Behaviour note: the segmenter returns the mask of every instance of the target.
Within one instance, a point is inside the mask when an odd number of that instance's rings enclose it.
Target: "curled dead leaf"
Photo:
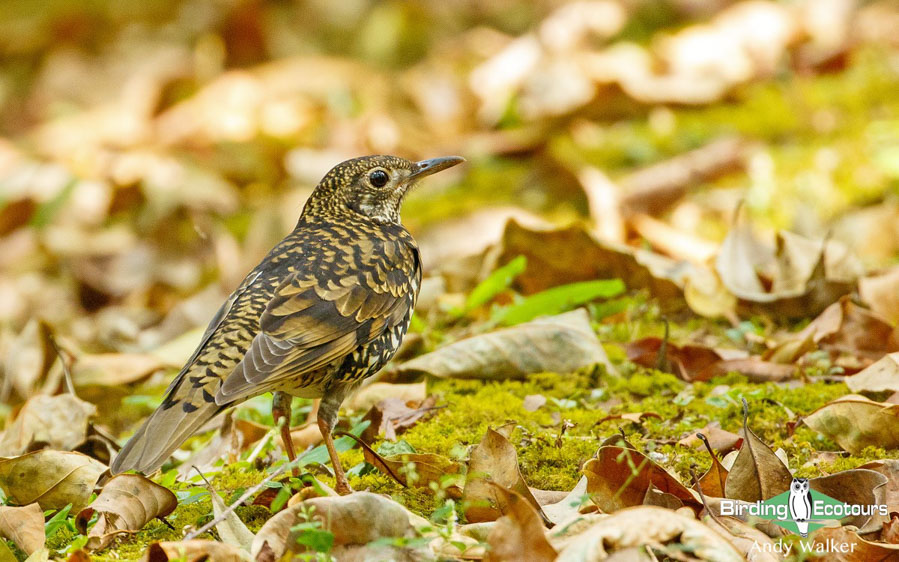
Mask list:
[[[502,503],[508,506],[503,516],[498,519],[489,534],[487,541],[490,547],[484,559],[485,562],[515,562],[527,560],[537,562],[551,562],[556,559],[557,553],[545,537],[545,529],[537,512],[529,502],[519,494],[492,482],[487,483],[495,489],[497,495],[505,495]]]
[[[81,509],[87,502],[99,477],[107,469],[100,462],[80,453],[49,450],[41,450],[17,457],[0,460],[0,484],[7,496],[22,506],[36,502],[44,509],[61,509],[71,503],[73,510]]]
[[[52,449],[67,451],[73,450],[84,442],[88,432],[88,420],[96,414],[97,407],[70,394],[53,396],[40,395],[30,398],[22,407],[12,424],[8,425],[0,440],[0,456],[13,456],[20,455],[31,449],[33,445],[38,443]]]
[[[448,497],[458,499],[462,497],[462,490],[459,485],[463,469],[463,465],[444,456],[431,453],[407,453],[384,456],[379,455],[366,446],[363,450],[365,460],[404,486],[422,487],[427,488],[434,484],[444,489]]]
[[[596,505],[605,513],[614,513],[618,510],[643,504],[651,487],[662,493],[669,494],[698,513],[701,507],[698,497],[674,476],[637,450],[627,446],[605,445],[600,448],[595,458],[589,460],[583,467],[583,472],[587,478],[587,491]]]
[[[742,435],[743,443],[729,471],[725,484],[725,497],[750,502],[766,500],[788,490],[792,477],[788,468],[769,446],[759,439],[748,427],[748,404],[744,401],[744,411]]]
[[[90,506],[78,512],[75,522],[80,531],[89,537],[85,548],[89,550],[97,550],[106,546],[119,534],[138,531],[154,518],[168,516],[177,506],[177,499],[170,490],[151,481],[143,476],[135,474],[121,474],[109,480],[104,486],[100,494]],[[88,533],[86,527],[95,512],[100,516]]]
[[[488,429],[478,446],[472,450],[463,493],[463,508],[468,522],[494,521],[507,512],[508,506],[505,502],[507,496],[497,493],[494,483],[514,491],[527,500],[535,509],[545,524],[548,520],[524,480],[520,472],[515,448],[505,437],[496,431]]]

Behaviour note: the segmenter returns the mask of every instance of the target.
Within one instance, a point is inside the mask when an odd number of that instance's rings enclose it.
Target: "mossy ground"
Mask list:
[[[688,482],[691,470],[701,473],[711,463],[706,451],[676,445],[677,440],[715,420],[726,430],[737,432],[742,425],[742,397],[750,403],[749,427],[774,449],[784,448],[796,475],[811,477],[851,468],[873,459],[899,453],[868,448],[859,455],[843,455],[828,463],[809,463],[817,452],[840,450],[835,444],[800,424],[790,436],[787,423],[848,392],[845,385],[811,377],[797,384],[755,384],[735,375],[687,385],[672,376],[626,363],[620,343],[648,335],[662,336],[665,328],[656,305],[647,299],[628,297],[622,312],[595,325],[620,373],[614,375],[595,368],[576,373],[545,373],[520,381],[491,382],[448,380],[429,381],[429,392],[439,395],[442,410],[400,436],[417,450],[463,459],[488,428],[514,422],[512,437],[524,479],[533,487],[569,491],[578,479],[581,464],[595,452],[601,440],[622,430],[636,447],[656,452],[655,460]],[[705,108],[669,110],[673,117],[671,130],[654,128],[644,114],[627,115],[606,131],[596,127],[592,142],[560,132],[547,147],[557,161],[600,165],[613,175],[682,152],[729,132],[768,142],[774,178],[749,187],[747,206],[770,224],[788,225],[799,201],[816,198],[824,218],[874,196],[857,183],[867,161],[860,155],[882,149],[870,124],[899,113],[894,72],[882,71],[887,61],[874,50],[856,52],[847,69],[831,75],[798,77],[745,87],[727,102]],[[490,203],[540,201],[535,210],[573,216],[579,213],[527,195],[534,178],[515,161],[473,161],[472,182],[465,191],[482,195],[462,198],[454,191],[410,199],[405,216],[424,223]],[[118,540],[95,557],[99,559],[138,559],[151,542],[181,539],[184,528],[200,526],[211,517],[210,499],[206,496],[193,503],[182,502],[168,519],[174,530],[155,520],[134,536]],[[405,489],[377,471],[350,479],[354,488],[389,494],[426,517],[440,505],[429,490]],[[741,346],[740,330],[763,330],[764,322],[746,322],[739,330],[693,318],[672,318],[670,326],[673,339],[685,339],[698,332]],[[225,498],[262,480],[265,471],[230,467],[211,480]],[[841,163],[827,184],[803,182],[803,171],[815,168],[821,149],[837,153]],[[255,531],[270,515],[265,507],[238,507],[237,514]],[[52,553],[61,554],[77,535],[65,525],[47,542]],[[128,419],[142,416],[154,405],[133,398],[116,415]],[[616,419],[598,423],[605,416],[626,412],[650,412],[660,415],[637,424]],[[547,397],[547,405],[533,412],[523,409],[523,399],[532,393]],[[346,467],[362,462],[362,453],[356,448],[342,455]],[[723,177],[707,187],[734,187],[734,177]],[[264,407],[249,416],[271,421]],[[778,185],[777,199],[764,185]],[[194,485],[177,484],[178,492]],[[723,232],[709,232],[711,238],[723,236]]]

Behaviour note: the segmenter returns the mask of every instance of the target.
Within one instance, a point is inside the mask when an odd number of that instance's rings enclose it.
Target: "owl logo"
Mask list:
[[[808,537],[808,522],[812,514],[812,506],[809,482],[807,478],[794,478],[791,483],[788,502],[791,519],[794,520],[801,536]]]

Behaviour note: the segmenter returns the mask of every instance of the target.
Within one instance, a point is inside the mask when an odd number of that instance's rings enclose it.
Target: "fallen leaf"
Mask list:
[[[555,503],[542,505],[542,508],[548,519],[553,523],[558,524],[579,513],[580,507],[586,499],[589,500],[587,492],[588,480],[586,476],[582,476],[574,488],[562,499]]]
[[[196,467],[201,473],[205,473],[215,468],[215,464],[221,459],[227,459],[230,463],[237,459],[241,453],[249,449],[269,432],[271,428],[245,419],[234,419],[232,410],[221,416],[221,427],[205,445],[194,452],[177,467],[180,476],[185,477]],[[299,449],[305,450],[305,446]]]
[[[7,428],[0,440],[0,456],[8,457],[20,455],[32,449],[32,445],[39,444],[43,447],[59,450],[68,451],[75,449],[86,440],[89,419],[96,414],[97,410],[95,406],[70,394],[53,396],[39,395],[31,398],[25,403],[13,422]]]
[[[777,554],[776,543],[762,531],[734,517],[722,516],[715,517],[704,517],[703,522],[709,527],[728,539],[746,558],[748,562],[777,562],[784,559]]]
[[[230,544],[212,540],[194,539],[195,540],[183,541],[161,542],[150,545],[141,558],[141,562],[205,562],[249,562],[251,559],[247,553]]]
[[[311,520],[321,521],[322,529],[334,534],[334,545],[364,545],[383,537],[409,537],[413,533],[407,510],[399,504],[385,497],[368,492],[358,492],[345,496],[311,498],[279,512],[266,522],[256,535],[251,548],[251,557],[255,560],[280,560],[285,552],[301,552],[303,547],[295,540],[298,532],[291,529],[298,523],[306,522],[303,513],[312,511]]]
[[[428,375],[444,378],[481,379],[492,380],[521,379],[530,374],[544,372],[569,373],[581,368],[599,363],[613,369],[604,351],[592,330],[586,310],[580,309],[557,316],[546,318],[457,341],[397,366],[394,371],[405,377]]]
[[[744,400],[742,437],[743,443],[729,471],[725,484],[725,497],[750,502],[763,501],[788,490],[793,477],[788,468],[775,452],[757,437],[748,427],[748,406]]]
[[[4,374],[0,396],[7,396],[10,390],[14,390],[23,400],[31,397],[38,382],[48,371],[57,358],[49,339],[51,332],[50,328],[45,322],[32,318],[11,342],[5,355],[3,368]]]
[[[758,239],[749,224],[738,223],[731,230],[723,242],[716,259],[716,271],[727,289],[739,298],[740,307],[748,312],[758,312],[781,318],[799,318],[820,313],[835,301],[853,290],[855,277],[861,270],[857,263],[849,258],[845,247],[834,241],[815,241],[787,232],[778,232],[774,248]]]
[[[877,360],[885,353],[899,351],[899,343],[894,328],[887,321],[868,310],[853,303],[847,296],[828,307],[804,329],[796,335],[797,339],[811,336],[820,347],[840,352],[844,352]]]
[[[76,387],[89,386],[115,386],[135,383],[145,379],[155,372],[161,369],[164,365],[155,355],[139,353],[107,353],[105,354],[87,354],[77,357],[72,366],[72,378]]]
[[[885,489],[888,480],[884,475],[872,470],[857,468],[843,471],[826,476],[815,478],[809,481],[810,488],[850,505],[876,505],[884,503]],[[849,516],[840,520],[840,525],[851,525],[857,528],[860,533],[864,534],[880,529],[883,520],[877,513],[868,515]]]
[[[894,392],[899,391],[899,352],[894,352],[886,355],[860,372],[846,378],[846,384],[853,393],[869,392],[874,393],[888,391]]]
[[[544,527],[540,517],[532,505],[520,495],[493,482],[487,483],[495,489],[496,495],[505,495],[501,503],[508,507],[503,516],[498,519],[490,532],[487,541],[490,547],[484,559],[485,562],[516,562],[520,561],[551,562],[556,559],[557,553],[544,536]]]
[[[382,456],[367,448],[362,448],[365,460],[404,486],[408,486],[429,488],[432,483],[445,490],[448,497],[459,499],[462,495],[462,490],[459,485],[463,469],[463,465],[444,456],[431,453],[406,453]]]
[[[700,430],[691,434],[684,438],[678,441],[678,445],[694,448],[698,448],[703,446],[703,440],[698,437],[699,432],[703,434],[713,449],[720,454],[726,454],[738,447],[741,443],[742,437],[729,431],[723,430],[718,422],[713,422],[708,424]]]
[[[171,491],[137,474],[120,474],[107,481],[98,497],[86,508],[78,512],[75,520],[76,526],[82,534],[87,534],[88,538],[85,548],[92,551],[104,548],[119,534],[138,531],[155,518],[168,516],[177,506],[177,499]],[[86,526],[96,512],[99,517],[88,533]]]
[[[716,454],[708,439],[700,432],[699,437],[711,457],[712,463],[710,467],[702,477],[694,484],[694,488],[699,490],[707,497],[725,497],[725,489],[728,472],[718,459]]]
[[[0,460],[0,484],[7,496],[13,499],[18,505],[25,505],[36,502],[44,509],[61,509],[71,503],[73,511],[81,509],[87,502],[99,477],[107,469],[100,462],[80,453],[49,450],[40,450],[17,457]]]
[[[513,445],[497,431],[488,429],[478,446],[472,450],[462,498],[465,517],[470,522],[493,521],[506,513],[508,506],[504,502],[506,497],[497,493],[493,483],[512,490],[527,500],[533,506],[544,522],[548,520],[530,491],[519,470],[517,454]]]
[[[249,551],[255,536],[240,519],[234,510],[231,510],[215,527],[221,541],[229,545],[237,547],[244,551]],[[224,501],[215,489],[211,485],[207,484],[205,486],[210,495],[213,509],[213,517],[217,519],[226,511],[227,507]]]
[[[813,548],[819,548],[826,549],[828,544],[836,544],[841,548],[847,548],[849,552],[843,553],[837,552],[829,555],[828,559],[837,562],[852,562],[891,561],[899,559],[899,544],[880,543],[866,540],[860,536],[858,532],[846,527],[825,527],[816,530],[811,536],[813,540]]]
[[[370,409],[363,418],[372,422],[364,435],[370,442],[375,436],[383,434],[385,438],[392,441],[396,439],[397,435],[436,413],[436,396],[432,395],[422,400],[406,400],[398,398],[387,398],[379,402]]]
[[[867,275],[859,280],[858,292],[861,299],[873,312],[893,323],[899,322],[899,267],[894,267],[884,272]]]
[[[654,506],[640,506],[622,509],[598,521],[562,545],[553,545],[561,549],[556,562],[600,561],[628,548],[650,545],[654,548],[662,548],[668,544],[672,544],[672,552],[688,552],[701,560],[713,560],[717,562],[733,562],[744,561],[743,557],[729,540],[696,519],[681,512]]]
[[[643,250],[635,250],[623,245],[600,241],[580,226],[555,229],[531,229],[511,219],[506,226],[495,260],[495,264],[505,264],[521,255],[527,258],[527,268],[516,278],[516,284],[524,294],[532,294],[557,286],[579,281],[589,281],[597,279],[621,279],[629,289],[647,288],[665,306],[675,306],[683,301],[681,288],[692,267]]]
[[[427,397],[426,382],[407,384],[394,384],[382,382],[375,382],[362,387],[347,399],[344,407],[352,411],[364,411],[371,408],[383,400],[393,398],[404,401],[422,401]]]
[[[858,467],[862,469],[872,470],[885,476],[888,480],[883,488],[884,497],[882,502],[887,505],[890,510],[899,512],[899,460],[893,459],[885,459],[870,462]]]
[[[866,447],[871,446],[891,449],[899,447],[899,405],[879,403],[859,395],[849,394],[822,406],[804,418],[803,422],[814,430],[831,438],[842,448],[850,453],[857,454]]]
[[[43,510],[36,502],[23,507],[0,506],[0,535],[12,541],[21,550],[30,555],[44,547],[46,539],[44,528],[44,521]]]
[[[685,381],[704,380],[700,378],[706,370],[723,359],[716,351],[708,347],[692,345],[679,346],[656,337],[649,337],[630,342],[626,346],[626,350],[629,360],[640,365],[672,373]]]
[[[587,493],[603,513],[614,513],[618,510],[643,504],[650,487],[677,498],[682,504],[693,508],[697,513],[702,507],[695,494],[687,488],[675,477],[646,456],[632,448],[624,446],[604,445],[598,451],[596,457],[586,462],[582,470],[587,479]]]

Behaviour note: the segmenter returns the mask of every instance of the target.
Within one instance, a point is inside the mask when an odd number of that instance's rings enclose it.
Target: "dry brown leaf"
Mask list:
[[[883,501],[891,512],[899,512],[899,460],[893,459],[884,459],[866,463],[858,468],[872,470],[881,474],[887,478],[887,482],[883,489]]]
[[[645,214],[657,216],[665,212],[684,197],[689,189],[718,176],[739,170],[745,165],[747,145],[743,140],[733,137],[723,137],[696,149],[685,152],[669,159],[642,169],[623,177],[619,182],[625,193],[622,202],[623,211],[626,215]]]
[[[44,547],[46,540],[43,511],[36,502],[23,507],[0,506],[0,535],[14,542],[19,549],[30,555]]]
[[[14,390],[20,398],[25,399],[31,397],[35,388],[39,381],[48,371],[56,359],[56,355],[49,340],[51,332],[49,326],[41,320],[32,318],[12,341],[8,347],[8,351],[5,355],[3,367],[4,374],[0,396],[7,396],[10,390]]]
[[[556,525],[579,513],[582,504],[585,500],[589,500],[587,493],[587,476],[582,476],[574,488],[563,498],[557,502],[543,505],[542,508],[548,519]],[[590,502],[586,509],[595,509]]]
[[[406,400],[399,398],[387,398],[372,406],[363,419],[372,421],[370,425],[363,434],[363,438],[370,442],[378,435],[384,435],[385,439],[396,440],[397,434],[406,430],[436,413],[436,404],[437,398],[434,394],[421,400]]]
[[[39,395],[31,398],[24,404],[12,424],[8,425],[0,440],[0,456],[8,457],[20,455],[33,448],[36,444],[52,449],[68,451],[75,449],[84,442],[87,435],[89,418],[95,415],[97,410],[95,406],[70,394],[53,396]]]
[[[119,534],[139,531],[150,521],[157,517],[164,517],[172,512],[177,506],[177,499],[171,491],[138,474],[121,474],[107,481],[98,497],[86,508],[78,512],[76,519],[76,525],[83,534],[87,534],[88,538],[85,548],[90,551],[98,550],[106,546]],[[86,527],[95,512],[100,516],[88,533]]]
[[[899,351],[899,341],[893,327],[889,322],[868,310],[853,303],[848,297],[844,297],[826,309],[795,337],[804,339],[811,336],[820,347],[838,352],[844,352],[872,359],[878,359],[885,353]]]
[[[229,545],[237,547],[244,551],[248,552],[254,539],[254,535],[240,519],[234,510],[232,510],[214,526],[217,532],[221,541]],[[228,509],[224,501],[218,493],[209,483],[203,485],[210,494],[213,511],[213,516],[216,520]]]
[[[850,258],[846,248],[834,241],[818,242],[787,232],[778,232],[775,247],[766,244],[756,237],[750,225],[737,223],[732,229],[722,244],[716,262],[716,271],[727,289],[738,297],[741,308],[749,312],[759,312],[782,318],[800,318],[819,313],[838,299],[854,290],[855,278],[861,271],[860,266]]]
[[[578,310],[530,322],[461,340],[399,365],[395,370],[400,375],[406,377],[428,375],[444,378],[483,379],[492,380],[521,379],[530,374],[542,372],[570,373],[580,368],[596,364],[611,366],[603,348],[592,330],[586,310]]]
[[[294,505],[278,513],[266,522],[256,535],[251,548],[251,557],[255,560],[280,560],[285,552],[299,552],[302,547],[296,540],[296,531],[291,530],[297,523],[304,522],[301,515],[305,511],[312,510],[312,518],[321,522],[324,529],[334,534],[334,545],[364,545],[383,537],[407,537],[412,535],[413,531],[406,509],[390,499],[368,492],[358,492],[347,496],[335,496],[312,498]]]
[[[530,502],[544,522],[548,520],[530,490],[520,472],[515,448],[508,440],[495,430],[488,429],[478,446],[472,450],[463,493],[463,507],[466,518],[469,522],[493,521],[505,514],[508,507],[504,502],[506,496],[498,495],[495,488],[491,483],[513,490]]]
[[[829,552],[827,561],[840,562],[891,562],[899,559],[899,545],[868,541],[859,536],[858,532],[846,527],[825,527],[817,530],[811,535],[813,540],[813,548],[827,549],[829,544],[838,544],[842,550],[844,544],[849,552]]]
[[[249,562],[251,559],[247,553],[234,546],[229,544],[211,540],[194,539],[189,541],[167,542],[154,543],[144,552],[141,562]]]
[[[385,399],[392,398],[404,401],[423,401],[427,395],[426,382],[422,382],[407,384],[396,384],[380,382],[375,382],[362,387],[346,401],[345,407],[352,411],[366,411]]]
[[[886,543],[899,545],[899,513],[893,512],[888,522],[884,522],[881,531],[881,540]]]
[[[733,450],[741,444],[742,438],[738,435],[722,429],[718,422],[711,422],[699,431],[692,433],[686,437],[678,441],[679,445],[695,448],[704,447],[702,439],[697,436],[701,432],[707,439],[712,448],[720,454],[726,454]]]
[[[596,505],[605,513],[612,513],[624,508],[642,505],[650,487],[675,497],[684,505],[693,508],[697,513],[702,507],[696,495],[682,484],[678,479],[644,455],[632,448],[609,445],[600,447],[595,458],[589,460],[584,466],[582,470],[587,478],[587,491]]]
[[[0,484],[7,496],[13,499],[17,504],[24,505],[36,502],[44,509],[61,509],[72,503],[72,510],[79,510],[86,504],[100,475],[106,470],[105,466],[93,459],[80,453],[49,450],[42,450],[12,458],[0,460]]]
[[[838,500],[848,504],[867,505],[876,505],[883,504],[885,499],[886,485],[888,481],[886,476],[873,470],[861,469],[857,468],[843,471],[826,476],[811,479],[809,484],[812,489]],[[841,525],[851,525],[857,528],[860,533],[865,534],[880,529],[883,520],[879,514],[871,515],[860,515],[847,517],[840,520]]]
[[[384,456],[380,455],[368,448],[362,448],[365,460],[404,486],[408,486],[429,488],[432,483],[444,489],[448,497],[459,499],[462,495],[462,490],[460,486],[463,465],[444,456],[431,453],[406,453]]]
[[[725,497],[749,502],[764,501],[788,490],[792,479],[789,469],[770,447],[760,440],[748,427],[748,407],[744,399],[743,426],[742,433],[743,443],[728,474],[725,485]]]
[[[869,392],[874,393],[888,391],[894,392],[899,391],[899,352],[894,352],[886,355],[860,372],[846,378],[846,384],[853,393]]]
[[[560,552],[556,562],[597,562],[629,548],[647,545],[659,546],[671,543],[675,552],[690,552],[701,560],[713,560],[717,562],[733,562],[744,561],[743,557],[729,540],[683,511],[676,511],[654,506],[639,506],[623,509],[603,518],[564,543],[555,545]]]
[[[626,350],[629,360],[640,365],[657,369],[674,374],[685,381],[702,380],[703,373],[716,363],[723,359],[715,350],[704,346],[690,345],[679,346],[655,337],[648,337],[627,343]]]
[[[893,323],[899,322],[899,267],[894,267],[884,272],[868,275],[860,279],[858,291],[861,299],[873,312]]]
[[[193,453],[177,467],[177,471],[182,477],[186,477],[195,467],[204,473],[214,469],[217,462],[223,458],[230,462],[236,461],[240,454],[249,449],[269,432],[271,428],[248,420],[233,418],[233,411],[229,411],[219,419],[221,419],[221,426],[212,438],[201,448]],[[306,450],[304,445],[298,450]]]
[[[746,558],[748,562],[776,562],[784,559],[776,553],[776,544],[770,537],[760,530],[734,517],[722,516],[715,517],[704,517],[703,522],[709,527],[728,539]]]
[[[503,516],[498,519],[490,532],[487,541],[490,547],[484,559],[485,562],[551,562],[556,559],[557,553],[547,540],[544,533],[544,527],[540,517],[532,505],[520,495],[493,482],[489,482],[498,495],[505,495],[502,503],[508,507]]]
[[[547,398],[540,394],[535,394],[524,396],[522,407],[527,411],[532,412],[536,411],[546,404]]]
[[[161,369],[164,365],[155,355],[140,353],[108,353],[104,354],[87,354],[79,356],[72,366],[72,378],[76,386],[115,386],[135,383],[145,379],[155,372]]]
[[[659,255],[617,244],[601,242],[579,226],[556,229],[530,229],[511,219],[507,225],[493,265],[505,264],[520,255],[527,256],[526,270],[516,278],[516,283],[524,294],[531,294],[562,284],[599,279],[620,278],[631,289],[647,288],[665,307],[683,306],[683,300],[681,288],[693,269],[689,264],[679,263]]]
[[[728,472],[718,459],[716,454],[710,442],[701,432],[698,436],[706,448],[712,460],[712,464],[706,473],[694,484],[694,488],[700,490],[705,497],[725,497],[725,489]]]
[[[834,440],[841,448],[854,454],[869,446],[891,449],[899,447],[899,405],[879,403],[858,395],[850,394],[824,405],[802,419],[806,425]]]

